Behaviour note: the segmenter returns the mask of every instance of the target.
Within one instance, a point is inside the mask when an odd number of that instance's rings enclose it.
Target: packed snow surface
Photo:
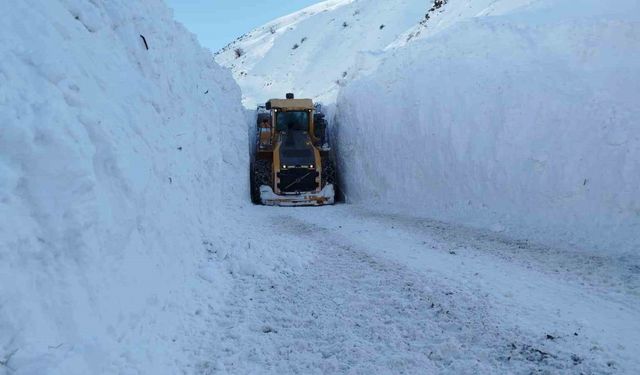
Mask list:
[[[321,209],[271,210],[258,211],[256,217],[282,235],[297,237],[302,251],[311,253],[311,259],[303,269],[268,276],[240,275],[222,310],[213,313],[220,330],[219,342],[205,373],[256,374],[634,374],[639,365],[640,301],[638,297],[640,267],[611,257],[585,257],[524,241],[515,241],[496,233],[474,230],[418,217],[382,211],[359,205],[340,205]]]

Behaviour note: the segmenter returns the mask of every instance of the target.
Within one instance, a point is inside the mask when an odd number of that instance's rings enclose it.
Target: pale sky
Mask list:
[[[166,0],[167,4],[174,9],[175,18],[186,26],[189,30],[197,35],[201,44],[215,52],[243,34],[274,19],[291,13],[321,1],[318,0],[180,0]]]

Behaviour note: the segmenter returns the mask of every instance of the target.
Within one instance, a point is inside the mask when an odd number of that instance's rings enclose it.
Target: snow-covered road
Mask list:
[[[640,268],[636,259],[610,259],[551,249],[522,241],[512,241],[497,234],[459,227],[403,214],[392,214],[350,205],[340,205],[318,209],[293,209],[255,208],[261,230],[292,238],[285,249],[275,247],[271,250],[311,254],[310,261],[296,271],[282,271],[276,278],[237,273],[234,290],[227,295],[226,308],[214,314],[219,331],[210,362],[199,365],[202,373],[255,374],[259,373],[330,374],[531,373],[585,373],[589,374],[632,373],[640,364],[634,353],[640,352],[640,302],[638,291]]]

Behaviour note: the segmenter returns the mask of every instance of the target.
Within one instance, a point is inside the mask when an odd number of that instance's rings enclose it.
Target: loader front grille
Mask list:
[[[316,180],[319,176],[318,172],[312,169],[302,168],[289,168],[291,169],[281,170],[278,174],[279,180],[278,187],[282,193],[299,193],[315,191],[318,187]]]

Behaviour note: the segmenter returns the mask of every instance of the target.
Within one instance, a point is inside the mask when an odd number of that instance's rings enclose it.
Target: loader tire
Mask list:
[[[251,197],[252,203],[257,204],[262,204],[260,196],[260,187],[263,185],[272,186],[272,162],[269,160],[256,160],[251,164],[250,171],[250,181]]]
[[[336,185],[336,169],[334,160],[332,158],[328,158],[323,160],[322,167],[322,185],[323,187],[328,184],[332,184]]]
[[[255,181],[254,164],[252,161],[250,164],[249,170],[250,194],[251,198],[251,202],[254,204],[260,204],[260,198],[259,187],[256,186]]]

